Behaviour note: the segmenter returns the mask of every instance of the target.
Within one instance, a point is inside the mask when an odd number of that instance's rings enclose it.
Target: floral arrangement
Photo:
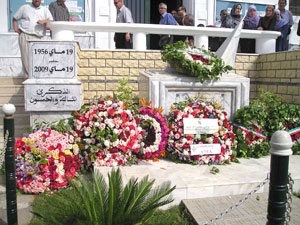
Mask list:
[[[144,159],[154,159],[160,156],[165,156],[165,148],[167,144],[168,140],[168,136],[169,132],[168,123],[166,119],[162,114],[163,109],[157,109],[151,106],[151,102],[147,103],[144,98],[141,101],[142,106],[139,110],[138,118],[140,119],[140,125],[143,129],[143,139],[141,145],[142,149],[143,148],[141,157]]]
[[[65,187],[68,185],[68,179],[70,180],[74,178],[81,167],[81,161],[79,157],[79,148],[77,144],[74,144],[74,137],[71,135],[66,133],[64,134],[54,130],[49,129],[45,130],[38,130],[20,139],[16,140],[15,148],[16,166],[16,179],[17,187],[27,193],[32,193],[36,194],[45,192],[47,190],[53,190]]]
[[[136,162],[136,155],[140,150],[140,145],[143,133],[142,129],[139,125],[139,120],[135,118],[131,111],[125,108],[125,104],[121,101],[115,100],[111,98],[106,98],[104,99],[97,99],[93,101],[87,106],[83,106],[80,112],[75,112],[74,120],[75,134],[76,138],[81,144],[81,148],[83,155],[84,161],[87,166],[91,166],[95,162],[99,165],[111,166],[116,164],[123,165]]]
[[[264,92],[263,90],[259,90],[259,95],[256,99],[252,100],[249,106],[246,106],[240,109],[236,112],[234,121],[237,126],[234,131],[236,135],[238,143],[237,150],[237,156],[246,158],[251,157],[258,158],[269,154],[270,146],[269,142],[266,140],[270,140],[274,132],[281,130],[291,131],[300,127],[300,111],[298,106],[284,103],[280,97],[270,92]],[[296,141],[300,136],[297,131],[291,133],[292,139],[294,142],[292,149],[294,154],[300,154],[300,143]],[[250,132],[243,131],[240,127],[243,127]]]
[[[170,132],[167,152],[167,156],[172,159],[195,164],[217,164],[229,162],[234,159],[233,150],[236,144],[235,136],[232,130],[232,126],[230,126],[227,117],[227,113],[222,110],[220,105],[216,103],[198,99],[189,98],[188,100],[177,103],[173,106],[168,116],[168,120],[170,125]],[[184,134],[184,127],[183,120],[184,118],[217,119],[219,127],[218,131],[212,134]],[[203,155],[191,155],[191,144],[221,144],[221,154]]]
[[[177,72],[186,74],[187,75],[195,77],[199,77],[198,78],[202,84],[205,79],[219,79],[221,74],[228,71],[233,68],[230,66],[226,66],[223,60],[219,58],[211,52],[206,50],[202,49],[191,47],[181,41],[176,43],[166,45],[164,50],[162,53],[162,58],[164,62],[168,62],[171,67],[175,68]]]
[[[249,125],[246,127],[250,127],[253,129],[246,128],[240,125],[235,124],[234,127],[234,132],[238,141],[237,156],[246,158],[249,156],[256,158],[258,158],[264,155],[267,155],[270,148],[269,142],[267,137],[263,135],[263,132],[261,128],[256,124]]]

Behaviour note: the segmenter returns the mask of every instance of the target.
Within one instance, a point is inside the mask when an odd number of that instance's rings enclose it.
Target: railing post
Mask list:
[[[285,224],[286,210],[287,194],[288,174],[289,160],[289,156],[293,153],[291,149],[293,143],[291,138],[288,132],[284,131],[276,131],[273,135],[270,142],[271,146],[270,152],[271,154],[270,182],[269,188],[268,211],[267,219],[268,219],[267,225],[281,225]]]
[[[133,33],[133,49],[136,50],[141,51],[145,51],[147,47],[146,37],[146,33],[142,32],[135,32],[137,33]]]
[[[195,43],[194,43],[196,47],[206,49],[204,50],[208,50],[208,49],[209,42],[208,35],[195,35]]]
[[[13,115],[16,110],[15,106],[12,104],[5,104],[2,109],[5,115],[4,120],[4,138],[8,132],[8,137],[6,147],[5,159],[6,181],[6,192],[7,214],[7,224],[10,225],[18,224],[17,209],[16,189],[15,166],[15,151],[14,147],[15,143],[14,130],[14,120]]]
[[[276,39],[268,38],[257,38],[256,41],[256,48],[255,52],[258,54],[265,54],[272,53],[276,52]]]

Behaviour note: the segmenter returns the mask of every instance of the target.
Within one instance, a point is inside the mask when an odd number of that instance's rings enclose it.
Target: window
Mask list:
[[[289,3],[289,9],[292,13],[294,16],[296,16],[294,15],[300,16],[300,0],[290,0]]]

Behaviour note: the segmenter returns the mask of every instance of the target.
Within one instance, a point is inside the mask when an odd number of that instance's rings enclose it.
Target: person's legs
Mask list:
[[[30,35],[22,32],[19,36],[19,43],[21,54],[22,63],[24,72],[24,77],[27,78],[29,77],[29,46],[29,40],[39,40],[42,38],[35,35]]]
[[[125,33],[115,33],[115,43],[116,49],[126,49],[126,42]]]
[[[29,69],[28,66],[29,68],[28,61],[29,63],[28,56],[29,58],[28,53],[27,42],[26,38],[26,34],[22,32],[19,36],[19,44],[21,55],[22,64],[24,73],[24,77],[27,78],[28,78],[28,71]]]

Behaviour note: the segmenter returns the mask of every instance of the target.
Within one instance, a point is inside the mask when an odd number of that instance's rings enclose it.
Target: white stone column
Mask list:
[[[276,52],[276,39],[266,38],[257,38],[256,41],[256,53],[259,54],[273,53]]]
[[[60,30],[55,29],[51,30],[52,32],[52,40],[61,41],[73,41],[75,40],[74,36],[74,32],[71,30]]]
[[[195,46],[199,48],[204,48],[202,49],[208,50],[208,36],[206,35],[195,35]]]
[[[142,32],[136,32],[138,33],[133,33],[133,49],[136,50],[141,51],[145,51],[147,47],[146,44],[146,33]]]

